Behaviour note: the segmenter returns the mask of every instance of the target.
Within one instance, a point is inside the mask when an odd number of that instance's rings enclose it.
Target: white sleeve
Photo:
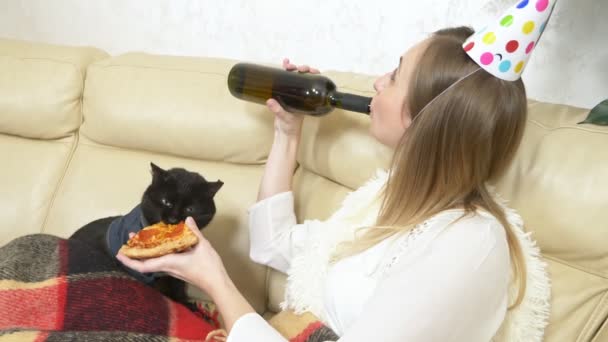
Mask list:
[[[287,342],[287,340],[258,314],[254,313],[250,313],[244,315],[237,320],[234,324],[227,339],[227,342],[248,342],[253,341],[276,342]]]
[[[270,197],[256,203],[248,209],[249,217],[250,257],[255,262],[266,265],[286,274],[292,258],[304,245],[311,233],[320,221],[312,220],[297,225],[294,209],[294,200],[292,192],[283,192]]]
[[[509,250],[501,227],[486,222],[483,224],[463,225],[456,223],[439,235],[428,249],[410,260],[401,260],[394,266],[387,278],[381,281],[362,311],[361,315],[345,332],[339,342],[356,342],[375,341],[392,342],[414,341],[418,342],[435,341],[489,341],[499,327],[505,316],[507,304],[507,291],[510,273]]]

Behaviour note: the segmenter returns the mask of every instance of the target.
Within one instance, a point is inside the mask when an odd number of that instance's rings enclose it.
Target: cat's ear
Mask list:
[[[151,169],[151,173],[153,177],[153,180],[159,180],[164,179],[164,177],[166,173],[166,171],[161,168],[153,163],[152,162],[150,163]]]
[[[222,187],[224,183],[220,180],[219,180],[215,182],[208,182],[207,187],[207,191],[210,196],[210,197],[214,197],[217,192]]]

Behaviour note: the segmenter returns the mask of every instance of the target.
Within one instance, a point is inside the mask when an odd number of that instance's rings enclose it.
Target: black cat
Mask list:
[[[151,162],[152,182],[143,193],[141,202],[127,215],[99,219],[88,224],[77,230],[70,238],[84,242],[95,248],[101,249],[134,277],[143,282],[157,288],[167,296],[188,306],[184,281],[159,274],[142,274],[123,265],[114,258],[119,249],[128,239],[129,232],[136,232],[147,226],[161,221],[170,224],[174,224],[184,220],[189,216],[193,218],[200,229],[204,228],[214,217],[216,210],[214,196],[223,185],[223,181],[209,182],[198,173],[188,171],[182,168],[175,168],[164,170]]]

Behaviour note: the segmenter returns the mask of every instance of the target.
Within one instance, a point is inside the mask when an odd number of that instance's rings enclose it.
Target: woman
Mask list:
[[[303,117],[285,112],[275,100],[268,100],[267,105],[275,115],[275,136],[261,184],[258,201],[250,210],[251,257],[255,261],[289,274],[286,308],[314,313],[339,335],[342,341],[489,341],[497,334],[507,314],[523,301],[526,290],[526,268],[516,215],[509,215],[485,184],[503,173],[511,161],[521,141],[527,113],[526,94],[522,81],[509,82],[498,78],[482,69],[461,47],[473,32],[470,28],[462,27],[438,31],[403,54],[396,69],[378,79],[374,85],[376,93],[371,104],[371,134],[380,142],[395,150],[389,175],[381,174],[348,197],[339,211],[326,222],[310,221],[296,225],[291,187]],[[282,337],[255,312],[232,283],[214,249],[200,233],[191,219],[186,222],[202,241],[190,252],[140,262],[117,256],[126,265],[141,272],[164,271],[197,286],[210,295],[217,305],[230,332],[229,341],[285,341]],[[297,68],[285,60],[282,65],[290,71]],[[310,277],[303,268],[312,269],[319,277]],[[319,72],[305,66],[297,69],[301,72]],[[515,286],[514,296],[509,294],[511,280]]]

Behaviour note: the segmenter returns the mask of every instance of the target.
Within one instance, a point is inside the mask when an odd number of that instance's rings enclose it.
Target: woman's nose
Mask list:
[[[374,83],[374,89],[377,91],[375,92],[379,92],[384,89],[388,80],[390,79],[390,73],[386,73],[386,74],[378,78]]]

